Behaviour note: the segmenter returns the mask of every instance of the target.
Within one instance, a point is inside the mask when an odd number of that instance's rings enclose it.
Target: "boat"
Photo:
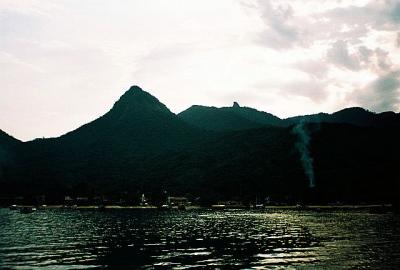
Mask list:
[[[256,204],[255,207],[255,209],[263,209],[264,207],[264,205],[262,204]]]
[[[238,201],[221,201],[211,206],[214,209],[246,209],[249,207],[245,205],[242,202]]]
[[[64,205],[60,208],[62,209],[69,210],[73,210],[77,209],[78,206],[76,204],[74,205]]]
[[[158,207],[158,208],[162,210],[169,210],[170,208],[170,206],[166,204],[164,204]]]
[[[311,208],[307,205],[303,204],[296,204],[295,207],[296,209],[301,210],[308,210]]]
[[[226,205],[222,204],[215,204],[210,206],[212,207],[210,208],[217,209],[225,209],[226,207]]]

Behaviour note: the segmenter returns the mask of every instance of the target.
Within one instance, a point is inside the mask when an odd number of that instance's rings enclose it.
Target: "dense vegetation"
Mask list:
[[[154,97],[137,87],[131,87],[108,113],[94,121],[58,138],[36,140],[23,143],[0,131],[0,196],[29,196],[45,194],[49,200],[57,201],[65,195],[76,196],[90,196],[105,195],[111,198],[138,198],[143,192],[156,203],[162,203],[166,195],[184,195],[205,204],[223,200],[234,199],[249,202],[257,199],[261,201],[268,196],[275,201],[298,202],[311,201],[325,203],[340,201],[354,203],[391,202],[399,190],[397,170],[400,150],[399,135],[399,114],[391,113],[376,114],[360,108],[346,109],[333,114],[322,114],[283,119],[249,108],[244,108],[237,105],[220,109],[197,106],[193,107],[176,116]],[[315,171],[316,188],[310,189],[307,176],[304,172],[298,149],[299,138],[293,131],[293,125],[303,124],[311,139],[309,147]]]

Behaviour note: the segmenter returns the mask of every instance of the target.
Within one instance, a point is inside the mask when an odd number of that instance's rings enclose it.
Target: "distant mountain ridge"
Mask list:
[[[360,108],[348,108],[332,114],[319,114],[282,119],[268,113],[241,106],[237,103],[230,107],[219,108],[202,106],[193,106],[178,115],[174,114],[156,98],[137,86],[132,86],[114,105],[107,113],[95,120],[58,138],[40,139],[23,143],[0,131],[0,196],[31,196],[43,194],[53,198],[53,202],[57,202],[66,195],[77,196],[93,196],[98,195],[119,196],[123,193],[132,197],[144,193],[155,202],[162,203],[166,194],[199,197],[204,204],[214,203],[223,199],[236,199],[249,202],[255,198],[264,198],[268,196],[282,200],[299,201],[314,197],[323,202],[336,201],[358,202],[362,201],[381,202],[394,197],[400,186],[392,176],[396,174],[399,161],[400,143],[399,114],[391,112],[376,114]],[[302,157],[299,152],[301,139],[293,127],[300,124],[307,137],[307,150],[314,164],[316,186],[314,195],[310,195],[308,179],[302,167]]]
[[[373,126],[377,127],[381,126],[400,127],[400,113],[389,112],[375,113],[359,107],[353,107],[351,108],[346,108],[331,114],[323,113],[302,116],[298,116],[285,119],[286,124],[295,124],[301,122],[301,121],[313,123],[319,123],[323,122],[330,123],[344,123],[356,125],[361,126]]]
[[[219,108],[195,105],[177,115],[185,121],[195,126],[206,130],[221,131],[227,131],[248,129],[266,126],[286,127],[297,124],[301,122],[312,123],[345,123],[359,126],[390,127],[400,127],[400,113],[390,112],[374,113],[359,107],[347,108],[331,114],[326,113],[322,113],[293,117],[282,119],[269,113],[264,112],[248,107],[241,107],[237,104],[231,107],[223,107]]]
[[[18,150],[19,162],[16,167],[24,166],[24,170],[20,171],[16,168],[14,177],[28,185],[35,183],[43,183],[43,188],[38,184],[34,187],[38,189],[51,187],[52,189],[71,188],[83,182],[87,184],[89,178],[99,184],[98,189],[105,190],[120,186],[132,178],[137,182],[146,180],[144,172],[152,165],[150,161],[156,157],[177,152],[194,140],[200,135],[197,129],[182,121],[155,97],[136,86],[132,86],[114,105],[109,112],[95,120],[57,138],[35,140],[24,143]],[[41,167],[40,174],[31,173]],[[120,182],[116,185],[113,181]]]
[[[302,115],[286,118],[280,118],[270,113],[262,111],[249,107],[242,107],[235,101],[232,107],[214,107],[199,105],[194,105],[178,114],[180,126],[188,124],[193,127],[213,131],[234,131],[265,127],[266,126],[286,127],[297,124],[301,122],[310,123],[345,123],[359,126],[388,127],[400,127],[400,113],[396,113],[391,111],[376,113],[372,112],[360,107],[354,107],[346,108],[330,114],[321,112],[316,114]],[[61,136],[61,138],[73,136],[78,130],[90,133],[89,129],[95,125],[99,125],[107,119],[114,122],[114,128],[120,128],[124,127],[130,130],[133,129],[136,121],[143,121],[145,117],[154,116],[158,114],[163,116],[163,118],[177,120],[174,114],[163,104],[156,98],[138,86],[132,86],[125,92],[108,113],[91,122]],[[0,144],[5,144],[21,142],[0,129]],[[143,127],[138,124],[137,128]],[[133,126],[128,124],[133,122]]]
[[[179,117],[188,123],[203,129],[217,131],[223,131],[248,129],[260,127],[268,125],[273,126],[283,126],[282,120],[271,114],[259,111],[255,109],[246,107],[240,107],[236,101],[232,107],[224,107],[220,108],[195,105],[184,111],[178,114]]]

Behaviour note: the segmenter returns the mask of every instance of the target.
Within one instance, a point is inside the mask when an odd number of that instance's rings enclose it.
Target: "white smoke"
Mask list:
[[[297,135],[299,140],[295,145],[300,154],[300,158],[302,163],[303,168],[307,177],[308,177],[309,183],[309,187],[311,188],[315,187],[315,181],[314,172],[313,159],[311,156],[309,148],[310,141],[310,137],[309,132],[304,122],[302,120],[300,123],[293,127],[293,133]]]

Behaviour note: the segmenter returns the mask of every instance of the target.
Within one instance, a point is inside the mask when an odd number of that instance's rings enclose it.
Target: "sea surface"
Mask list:
[[[260,211],[240,210],[221,211],[209,210],[177,211],[143,210],[108,210],[104,212],[54,209],[41,210],[30,214],[24,214],[6,209],[0,209],[0,269],[400,269],[400,217],[392,214],[371,214],[367,212],[320,212],[289,210],[264,210]]]

